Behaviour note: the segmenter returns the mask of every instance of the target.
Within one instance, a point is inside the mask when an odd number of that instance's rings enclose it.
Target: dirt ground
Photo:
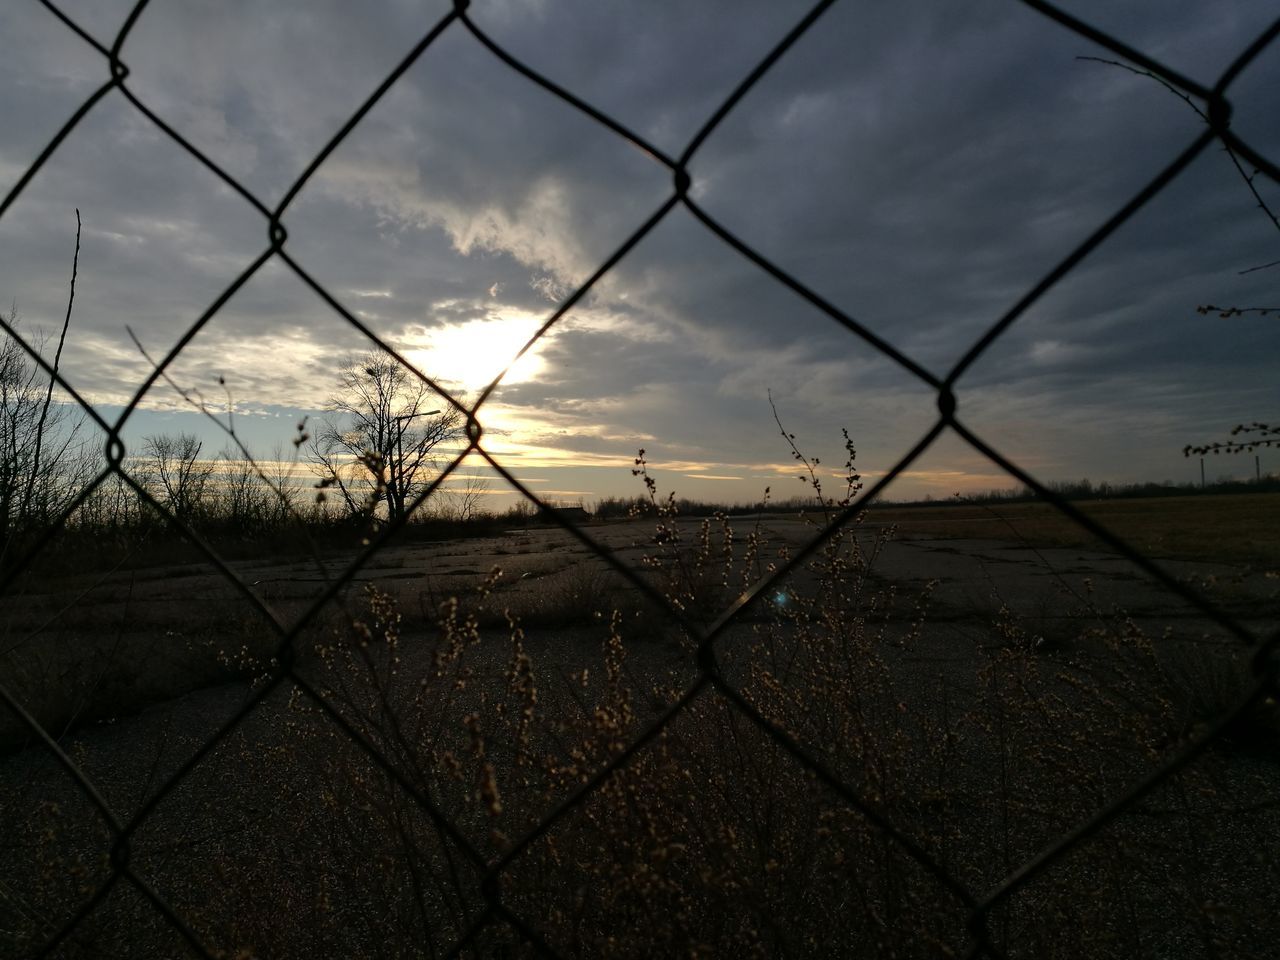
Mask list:
[[[269,658],[274,637],[234,585],[210,565],[192,564],[72,575],[32,585],[0,604],[7,630],[0,654],[28,709],[42,720],[123,821],[164,795],[140,833],[152,864],[208,836],[249,829],[282,785],[254,780],[234,751],[276,756],[299,737],[285,683],[239,722],[233,734],[171,792],[165,785],[255,692],[247,678]],[[867,522],[855,534],[872,564],[868,583],[897,606],[880,608],[883,619],[905,634],[919,618],[917,602],[928,594],[922,624],[892,665],[911,689],[949,685],[961,699],[983,656],[1016,634],[1047,658],[1081,656],[1091,624],[1128,622],[1171,647],[1194,643],[1225,650],[1239,644],[1208,616],[1128,562],[1102,550],[1073,546],[1039,547],[1008,540],[911,535],[885,540],[886,528]],[[523,648],[533,662],[548,709],[573,709],[580,684],[601,684],[601,647],[609,642],[608,611],[632,595],[597,553],[562,529],[529,527],[491,538],[441,543],[394,542],[378,552],[318,616],[304,643],[322,642],[346,614],[368,619],[367,586],[391,596],[403,618],[402,674],[428,670],[435,647],[426,641],[442,605],[493,577],[481,632],[494,677],[501,677],[512,655],[509,615],[523,627]],[[0,737],[9,749],[0,759],[0,821],[27,823],[52,804],[84,834],[79,842],[102,850],[110,837],[82,791],[44,748],[30,745],[15,715],[0,710]],[[1259,637],[1280,625],[1277,580],[1241,564],[1157,561],[1169,576],[1211,599]],[[759,546],[757,572],[801,548],[815,532],[804,520],[765,515],[711,524],[705,543],[708,570],[731,570],[730,584],[717,595],[731,598],[745,582],[740,562],[754,540]],[[241,560],[228,565],[286,626],[296,621],[352,559],[333,553],[319,559]],[[668,620],[651,612],[620,626],[627,648],[626,668],[637,689],[677,689],[696,675],[694,659]],[[703,523],[680,519],[655,539],[653,520],[590,526],[583,531],[608,555],[661,587],[664,575],[646,557],[674,563],[680,547],[698,549]],[[803,571],[774,586],[715,645],[727,678],[747,677],[751,626],[812,587],[814,574]],[[112,909],[159,940],[175,936],[139,896],[123,891]],[[19,904],[63,917],[76,898],[34,905],[0,882],[0,917]],[[202,877],[191,876],[165,895],[199,902]],[[108,874],[102,860],[86,865],[86,891]],[[663,697],[636,706],[643,715],[663,708]],[[0,841],[15,851],[30,849],[12,837]],[[723,560],[731,544],[737,566]]]

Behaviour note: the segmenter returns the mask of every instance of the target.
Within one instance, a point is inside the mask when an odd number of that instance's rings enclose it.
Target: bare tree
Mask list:
[[[223,448],[218,457],[215,476],[217,516],[238,532],[245,533],[262,525],[269,506],[269,491],[265,490],[253,463],[241,457],[239,451],[231,448]]]
[[[281,528],[291,522],[296,516],[298,489],[291,463],[285,460],[283,450],[277,445],[270,460],[257,460],[244,448],[226,446],[219,454],[208,482],[209,490],[208,506],[216,518],[238,533],[245,534]]]
[[[87,449],[83,436],[84,415],[77,417],[71,407],[55,401],[55,377],[45,377],[14,335],[0,335],[0,459],[0,553],[7,549],[14,532],[49,522],[90,478],[96,459]],[[80,214],[76,209],[77,230],[66,312],[51,367],[57,374],[73,310],[81,235]],[[19,324],[15,308],[2,318],[11,333]],[[43,337],[37,336],[36,350],[43,348]]]
[[[101,534],[120,535],[131,529],[135,529],[144,521],[141,503],[133,490],[119,474],[113,473],[97,487],[76,513],[74,522],[86,529]]]
[[[485,497],[491,492],[491,485],[486,478],[474,473],[463,474],[452,474],[450,478],[457,477],[457,482],[450,485],[448,494],[451,504],[453,517],[462,522],[469,522],[484,514],[483,506]]]
[[[24,526],[30,514],[29,480],[37,471],[34,452],[36,444],[40,385],[37,381],[35,367],[29,363],[19,344],[7,337],[0,346],[0,523],[4,524],[6,537],[17,528]]]
[[[350,513],[374,512],[381,506],[390,520],[403,516],[439,470],[439,451],[463,436],[464,417],[397,361],[384,353],[372,352],[351,358],[339,371],[338,390],[326,404],[330,417],[322,423],[308,447],[313,468],[320,477],[320,487],[335,490]]]
[[[138,467],[143,485],[154,497],[171,510],[178,519],[188,523],[194,521],[204,503],[210,478],[214,470],[214,462],[198,459],[203,444],[193,435],[184,433],[177,436],[162,435],[144,437],[143,453]]]
[[[45,377],[15,338],[4,336],[0,343],[0,532],[6,544],[16,532],[49,522],[90,478],[95,460],[83,437],[83,417],[77,418],[72,407],[54,401]],[[18,321],[12,311],[6,319],[12,329]]]
[[[294,472],[295,463],[286,456],[281,446],[276,444],[270,460],[258,463],[259,476],[266,498],[264,522],[273,527],[281,527],[298,518],[298,504],[300,493],[298,478]]]

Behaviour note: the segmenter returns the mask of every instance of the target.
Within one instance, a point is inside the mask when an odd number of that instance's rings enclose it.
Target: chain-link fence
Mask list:
[[[1243,50],[1210,88],[1048,4],[1026,0],[1027,6],[1204,105],[1208,126],[1143,187],[990,325],[942,379],[774,264],[713,218],[691,195],[690,162],[733,110],[807,31],[816,30],[833,0],[817,3],[741,81],[678,155],[670,155],[590,103],[591,91],[568,91],[521,62],[484,32],[461,0],[430,29],[341,126],[274,207],[257,197],[135,96],[121,51],[149,5],[139,1],[108,48],[48,0],[43,6],[103,58],[108,78],[76,111],[3,199],[2,218],[84,117],[108,97],[120,97],[258,212],[267,228],[268,244],[158,362],[119,417],[110,423],[28,344],[26,351],[107,435],[106,467],[7,575],[3,587],[9,590],[29,563],[58,536],[58,527],[101,485],[117,476],[157,510],[165,509],[125,471],[121,430],[144,396],[232,296],[271,261],[284,265],[372,344],[410,365],[289,254],[286,216],[300,191],[401,78],[446,33],[467,35],[512,70],[635,146],[672,174],[671,193],[551,315],[526,347],[530,348],[672,212],[681,207],[741,256],[926,385],[936,396],[938,414],[932,426],[865,495],[845,507],[804,546],[719,613],[710,625],[694,623],[647,580],[600,546],[589,530],[557,517],[569,534],[697,637],[693,679],[642,728],[569,792],[525,835],[509,839],[498,857],[485,856],[441,807],[296,666],[298,637],[404,524],[403,517],[378,534],[348,568],[330,581],[301,617],[289,626],[196,531],[173,519],[250,606],[275,627],[279,642],[275,664],[253,695],[128,818],[118,816],[91,780],[0,680],[0,698],[75,781],[110,829],[109,872],[50,936],[38,956],[53,956],[120,885],[135,888],[199,956],[216,956],[179,910],[131,863],[131,847],[156,810],[270,695],[291,684],[398,784],[479,872],[483,907],[451,949],[451,956],[471,950],[489,927],[506,924],[540,954],[560,955],[503,890],[516,858],[556,830],[616,773],[671,729],[698,699],[713,693],[872,825],[961,904],[968,919],[969,955],[1002,955],[989,921],[1008,903],[1156,789],[1193,763],[1247,710],[1276,693],[1278,636],[1257,637],[1242,622],[1114,535],[1111,531],[996,450],[961,420],[958,385],[965,372],[1043,296],[1216,142],[1278,183],[1280,168],[1231,131],[1231,85],[1280,33],[1279,20]],[[857,518],[861,511],[947,432],[958,437],[1251,650],[1253,680],[1230,711],[1031,859],[1012,864],[994,890],[971,890],[925,847],[886,816],[877,797],[868,795],[823,756],[764,714],[718,661],[716,643],[754,604],[814,557]],[[430,498],[467,457],[479,457],[531,502],[544,505],[487,447],[481,419],[496,383],[466,404],[418,373],[466,417],[466,446],[422,495],[418,505]],[[3,322],[4,333],[18,340],[21,332]]]

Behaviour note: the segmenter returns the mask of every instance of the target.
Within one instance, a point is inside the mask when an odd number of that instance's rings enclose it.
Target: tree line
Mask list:
[[[19,545],[59,522],[75,533],[119,539],[151,536],[170,525],[164,513],[206,536],[263,539],[301,527],[312,531],[389,522],[405,517],[463,443],[465,418],[458,409],[434,403],[428,386],[392,358],[374,351],[353,357],[339,370],[323,420],[310,432],[304,420],[288,456],[278,446],[268,458],[256,458],[226,425],[227,445],[211,456],[200,438],[189,432],[148,434],[120,465],[146,497],[123,477],[111,472],[68,514],[73,502],[106,468],[100,436],[85,413],[57,394],[51,379],[14,336],[2,336],[0,344],[0,564],[17,559]],[[485,508],[488,483],[470,471],[458,471],[414,519],[468,523],[488,520],[527,521],[534,511],[522,502],[499,518]],[[15,331],[19,320],[12,312],[0,316]]]

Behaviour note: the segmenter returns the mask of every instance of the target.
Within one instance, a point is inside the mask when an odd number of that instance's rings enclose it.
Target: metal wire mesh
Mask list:
[[[138,0],[109,49],[48,0],[40,0],[52,15],[102,56],[108,78],[69,118],[0,204],[1,218],[88,113],[109,96],[118,95],[260,214],[267,228],[268,244],[189,328],[144,381],[120,416],[110,423],[2,319],[0,324],[108,436],[105,467],[0,585],[6,591],[96,487],[117,475],[157,510],[165,509],[125,471],[121,430],[147,392],[227,301],[270,261],[281,262],[372,344],[388,352],[465,414],[466,447],[420,497],[423,504],[468,455],[479,456],[532,503],[545,507],[486,447],[480,416],[498,381],[466,405],[412,367],[299,264],[287,250],[286,215],[299,192],[380,100],[446,31],[467,34],[509,68],[640,149],[672,176],[671,193],[545,322],[524,348],[528,350],[670,213],[681,206],[737,253],[928,386],[937,397],[937,420],[885,476],[776,571],[756,584],[704,630],[685,623],[699,638],[695,679],[661,715],[496,860],[488,861],[447,816],[294,667],[295,642],[306,627],[395,533],[403,518],[373,540],[343,573],[332,580],[299,620],[287,626],[196,531],[170,516],[252,608],[272,624],[280,640],[277,664],[266,683],[128,819],[118,817],[92,782],[2,683],[0,697],[75,781],[111,831],[110,875],[46,943],[39,956],[49,956],[122,882],[136,888],[200,956],[215,955],[174,907],[130,865],[131,842],[156,809],[271,693],[288,683],[298,687],[407,792],[482,873],[486,908],[453,951],[462,952],[491,924],[504,920],[542,954],[558,954],[504,899],[501,879],[517,857],[556,826],[707,691],[715,691],[893,841],[960,901],[968,912],[973,955],[999,956],[987,919],[996,909],[1160,785],[1197,759],[1250,705],[1276,692],[1278,635],[1259,637],[1228,613],[1167,572],[1001,453],[959,419],[960,381],[966,371],[1050,289],[1178,176],[1216,140],[1278,183],[1280,168],[1232,132],[1229,90],[1237,78],[1280,33],[1280,19],[1243,49],[1212,87],[1204,87],[1142,52],[1044,2],[1023,0],[1027,6],[1204,104],[1208,125],[1150,181],[995,320],[941,379],[760,254],[716,220],[690,196],[692,159],[744,97],[825,13],[834,0],[817,3],[770,51],[706,120],[678,156],[672,157],[574,92],[564,89],[511,55],[470,18],[468,0],[459,0],[413,47],[324,146],[274,207],[261,200],[159,117],[131,90],[122,48],[148,7],[148,0]],[[985,892],[969,890],[813,752],[767,718],[727,679],[716,659],[715,642],[751,603],[808,560],[946,432],[954,434],[1251,649],[1254,681],[1233,710],[1183,749]],[[657,603],[667,603],[653,587],[564,517],[556,517],[568,533]]]

